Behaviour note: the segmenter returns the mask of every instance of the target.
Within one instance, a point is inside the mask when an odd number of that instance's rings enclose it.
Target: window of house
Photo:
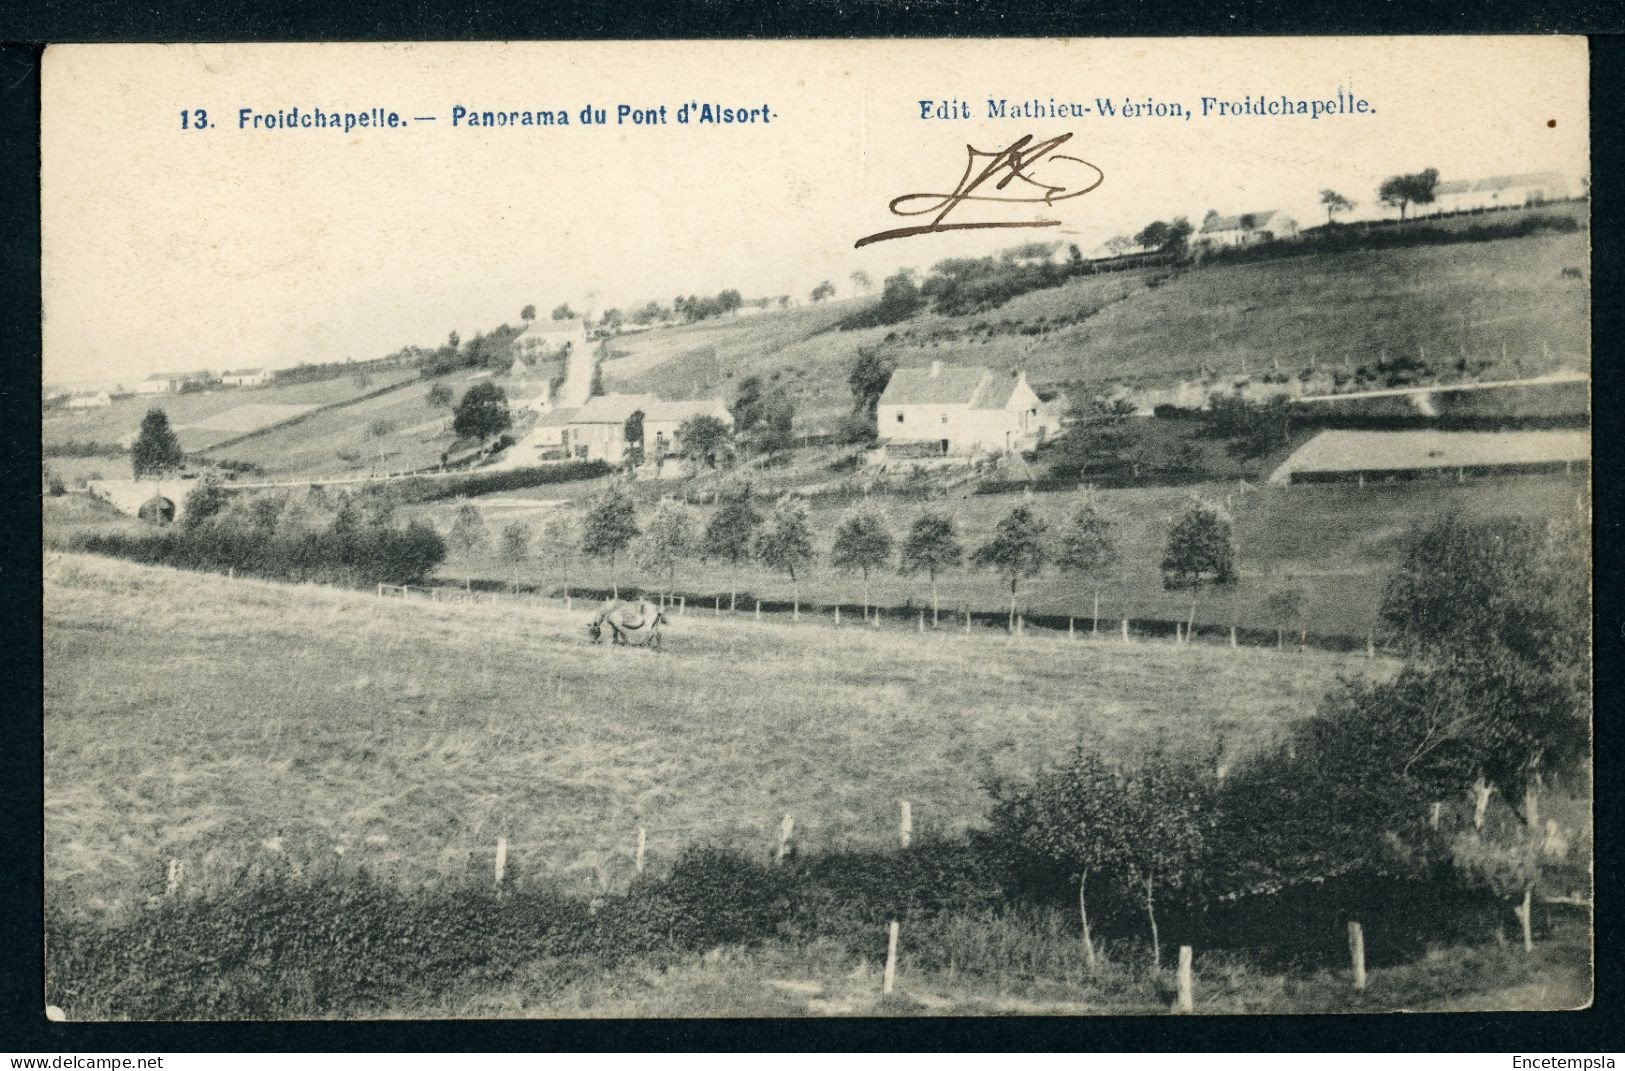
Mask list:
[[[947,415],[943,414],[939,417],[940,423],[945,424],[947,423]]]
[[[904,422],[904,415],[901,411],[897,415],[897,422],[901,423]]]

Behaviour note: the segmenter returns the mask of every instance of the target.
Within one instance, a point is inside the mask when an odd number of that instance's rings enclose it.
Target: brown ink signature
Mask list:
[[[910,193],[892,199],[888,207],[895,216],[935,215],[930,223],[881,231],[856,240],[854,248],[893,239],[952,230],[1059,226],[1060,220],[985,222],[943,222],[962,202],[977,201],[1016,204],[1050,204],[1092,192],[1105,178],[1099,167],[1079,158],[1055,152],[1074,135],[1068,133],[1035,143],[1032,135],[1025,135],[1003,150],[988,152],[966,145],[968,157],[963,175],[952,193]],[[1035,177],[1032,171],[1040,165],[1062,161],[1093,173],[1091,182],[1078,188],[1052,184]],[[1002,193],[1017,181],[1021,184],[1012,193]],[[983,186],[998,177],[990,189],[997,192],[986,192]],[[907,208],[901,206],[924,201],[924,206]]]

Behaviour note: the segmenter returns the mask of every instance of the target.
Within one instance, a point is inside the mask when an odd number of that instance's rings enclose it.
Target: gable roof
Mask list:
[[[647,418],[650,409],[659,403],[655,395],[611,394],[592,397],[575,412],[572,424],[599,423],[623,424],[633,412],[642,410]]]
[[[577,410],[573,408],[556,408],[541,416],[536,422],[536,427],[562,427],[573,423]]]
[[[1245,213],[1229,216],[1213,216],[1204,221],[1200,233],[1211,233],[1232,230],[1261,229],[1273,218],[1278,215],[1278,210],[1269,210],[1259,212]],[[1242,220],[1244,216],[1251,218],[1251,228],[1243,227]]]
[[[939,366],[934,371],[932,367],[901,368],[894,371],[880,399],[880,404],[901,405],[961,405],[978,409],[1001,409],[1007,405],[1020,378],[1019,374],[1000,375],[982,366]]]
[[[690,419],[701,416],[715,417],[728,425],[732,425],[732,415],[721,400],[713,398],[682,401],[657,401],[645,410],[645,418],[650,421],[671,422],[681,423]]]

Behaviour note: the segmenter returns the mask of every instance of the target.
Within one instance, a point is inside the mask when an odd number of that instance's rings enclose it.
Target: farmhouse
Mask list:
[[[1228,216],[1211,215],[1204,221],[1197,239],[1199,245],[1221,248],[1246,246],[1296,236],[1298,229],[1297,221],[1276,210]]]
[[[246,368],[246,369],[228,370],[222,373],[221,379],[222,385],[238,387],[249,387],[262,386],[271,383],[275,373],[265,368]]]
[[[932,454],[969,454],[1032,449],[1061,429],[1058,407],[1045,405],[1028,383],[1024,373],[1000,374],[979,366],[948,367],[934,360],[929,367],[896,369],[880,398],[877,411],[880,438],[885,446],[927,447]]]
[[[635,411],[643,414],[643,444],[649,456],[657,458],[681,452],[679,429],[684,422],[699,416],[713,416],[731,429],[733,423],[731,415],[721,400],[665,401],[648,394],[615,394],[593,397],[568,417],[565,442],[572,457],[620,464],[625,458],[628,445],[625,436],[626,421]]]
[[[64,404],[68,410],[78,410],[107,407],[111,405],[111,397],[107,391],[76,392],[69,395]]]
[[[1524,206],[1565,199],[1571,196],[1570,185],[1564,177],[1554,172],[1533,172],[1483,178],[1476,180],[1454,180],[1437,184],[1434,189],[1433,207],[1439,213],[1444,213]]]
[[[156,373],[147,377],[136,386],[137,393],[145,394],[166,393],[178,393],[190,385],[203,385],[213,381],[213,376],[207,370],[182,373]]]
[[[1425,477],[1465,479],[1466,475],[1498,475],[1570,471],[1590,465],[1590,437],[1586,430],[1467,432],[1425,430],[1383,431],[1326,430],[1299,448],[1269,476],[1271,484],[1407,479]]]

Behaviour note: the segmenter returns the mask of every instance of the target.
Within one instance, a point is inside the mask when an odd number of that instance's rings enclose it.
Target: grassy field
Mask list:
[[[670,397],[726,395],[741,377],[755,373],[784,388],[797,404],[798,424],[815,429],[851,406],[844,375],[858,346],[877,345],[906,367],[932,361],[1025,369],[1036,384],[1159,386],[1197,377],[1204,368],[1223,375],[1320,367],[1373,365],[1384,355],[1428,353],[1429,360],[1449,364],[1464,351],[1474,361],[1489,361],[1484,377],[1518,376],[1589,363],[1588,282],[1562,276],[1564,268],[1588,269],[1588,234],[1583,232],[1485,242],[1357,252],[1201,267],[1175,274],[1143,270],[1077,279],[1061,287],[1033,292],[987,312],[953,318],[925,313],[892,327],[839,332],[832,326],[868,298],[779,312],[739,320],[713,321],[616,339],[604,372],[609,389],[651,391]]]
[[[1310,710],[1340,673],[1389,673],[1391,663],[1317,654],[1032,640],[1015,646],[993,632],[928,636],[690,616],[674,620],[661,654],[588,645],[581,614],[552,603],[446,604],[186,573],[79,555],[51,555],[45,578],[45,818],[47,875],[90,905],[107,908],[138,901],[170,857],[183,860],[188,881],[207,883],[256,858],[325,858],[340,850],[406,882],[489,872],[496,838],[508,837],[511,874],[552,877],[587,892],[628,879],[637,828],[648,828],[650,860],[660,863],[685,844],[707,841],[768,850],[782,815],[793,812],[800,844],[884,844],[894,835],[898,798],[912,800],[917,830],[957,831],[979,823],[986,805],[978,780],[987,771],[1025,771],[1084,735],[1126,753],[1164,736],[1172,746],[1245,752]]]
[[[1098,491],[1117,523],[1121,562],[1098,583],[1050,571],[1022,584],[1021,606],[1030,614],[1090,615],[1097,586],[1107,629],[1120,617],[1184,619],[1192,607],[1189,593],[1164,591],[1159,566],[1170,526],[1192,493],[1229,503],[1235,517],[1241,581],[1232,588],[1205,592],[1196,602],[1196,621],[1212,627],[1275,628],[1294,625],[1268,610],[1266,598],[1287,586],[1303,590],[1310,610],[1305,624],[1311,632],[1363,636],[1376,625],[1384,583],[1401,558],[1404,538],[1411,529],[1454,509],[1470,516],[1543,517],[1574,509],[1575,496],[1585,490],[1585,479],[1551,477],[1469,482],[1413,482],[1358,488],[1345,485],[1255,486],[1244,490],[1235,484]],[[987,538],[1000,516],[1025,499],[1019,494],[985,495],[960,494],[943,500],[887,500],[894,533],[901,538],[921,509],[936,508],[953,516],[968,550]],[[502,525],[521,519],[537,533],[553,512],[572,512],[593,488],[558,485],[476,499],[495,537]],[[724,563],[690,562],[678,569],[677,585],[682,591],[727,597],[732,582],[751,599],[790,600],[789,579],[752,564],[741,567],[736,579]],[[843,506],[818,505],[812,521],[820,560],[801,580],[802,599],[828,604],[861,602],[862,579],[828,568],[828,543]],[[994,574],[962,568],[940,579],[942,606],[999,611],[1009,599]],[[902,577],[887,569],[871,578],[872,597],[884,607],[930,607],[929,585],[924,577]],[[467,557],[454,555],[439,572],[445,578],[510,582],[515,572],[489,549]],[[1060,526],[1077,508],[1078,492],[1036,494],[1029,504],[1049,523]],[[524,564],[517,573],[520,584],[560,588],[567,577],[557,564],[544,558]],[[572,563],[568,580],[577,587],[609,588],[611,577],[607,563],[589,560]],[[622,556],[615,578],[621,585],[663,586],[663,579],[640,572]],[[445,502],[424,511],[443,532],[449,530],[456,503]]]
[[[219,389],[187,394],[140,395],[121,398],[105,409],[45,414],[41,438],[46,445],[69,442],[117,443],[136,434],[147,411],[155,407],[164,410],[184,450],[197,451],[314,407],[337,404],[387,385],[393,379],[404,380],[416,374],[410,369],[371,374],[365,387],[347,376],[295,385],[245,389]]]

